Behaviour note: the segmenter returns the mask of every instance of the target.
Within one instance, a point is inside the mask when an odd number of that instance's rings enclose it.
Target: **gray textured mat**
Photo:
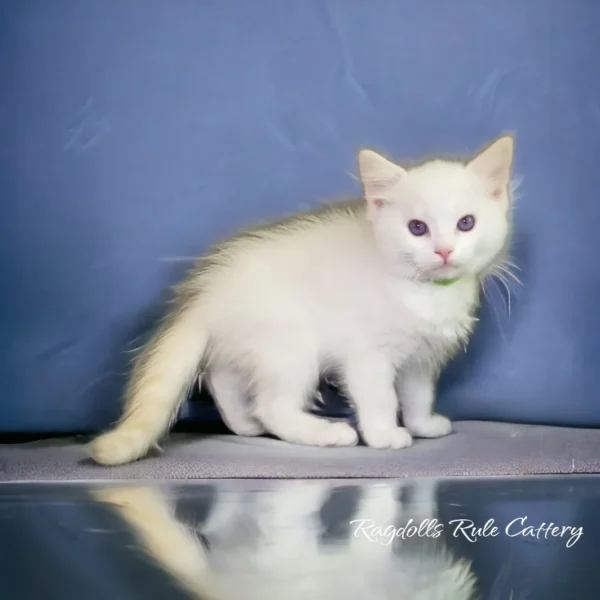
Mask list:
[[[474,476],[564,473],[600,473],[600,430],[580,429],[478,422],[455,423],[455,434],[438,440],[418,440],[412,448],[396,451],[374,450],[366,447],[344,448],[320,448],[297,446],[265,438],[244,438],[232,436],[199,436],[191,434],[177,434],[164,444],[164,453],[123,467],[102,468],[87,460],[83,443],[73,438],[0,446],[0,480],[173,479],[230,478],[297,478],[398,477],[448,475],[470,475]]]

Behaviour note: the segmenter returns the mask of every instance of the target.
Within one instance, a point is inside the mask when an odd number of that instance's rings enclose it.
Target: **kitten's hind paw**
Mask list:
[[[250,437],[254,437],[262,435],[266,432],[261,423],[253,419],[243,419],[245,420],[238,419],[235,425],[229,423],[225,420],[228,428],[234,433],[239,436]]]
[[[329,447],[342,447],[353,446],[358,443],[358,436],[355,430],[351,426],[346,423],[340,422],[329,423],[327,428],[323,430],[319,445]]]

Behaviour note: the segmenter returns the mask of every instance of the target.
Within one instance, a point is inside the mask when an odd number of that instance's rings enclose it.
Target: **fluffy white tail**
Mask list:
[[[206,347],[208,335],[204,327],[198,299],[187,301],[180,301],[177,308],[169,314],[158,331],[142,351],[135,363],[127,388],[124,414],[115,428],[94,440],[90,446],[90,455],[97,463],[105,465],[118,465],[133,461],[145,455],[167,430],[176,416],[179,406],[185,399],[193,382],[197,376]]]
[[[109,488],[95,489],[92,493],[96,500],[111,505],[132,529],[145,552],[174,579],[176,583],[193,597],[199,600],[214,600],[217,596],[211,584],[208,558],[204,549],[195,535],[175,518],[174,510],[169,501],[156,489],[143,487],[135,488]]]

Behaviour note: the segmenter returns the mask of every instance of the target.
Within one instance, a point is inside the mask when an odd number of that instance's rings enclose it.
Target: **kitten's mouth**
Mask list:
[[[430,272],[432,278],[437,279],[453,278],[461,275],[460,269],[456,265],[448,263],[434,267]]]
[[[437,274],[439,273],[443,274],[454,273],[457,271],[457,266],[451,263],[444,263],[433,268],[433,272]]]

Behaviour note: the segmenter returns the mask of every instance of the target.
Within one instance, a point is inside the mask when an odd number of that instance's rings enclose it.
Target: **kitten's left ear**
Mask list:
[[[360,178],[363,185],[365,198],[370,208],[382,208],[390,199],[389,192],[394,186],[405,178],[407,174],[406,170],[387,159],[373,150],[367,149],[361,149],[358,155],[358,162]]]
[[[514,138],[510,135],[506,135],[497,139],[480,151],[477,154],[467,165],[467,167],[486,179],[490,186],[492,196],[499,199],[508,192],[508,188],[511,179],[514,149]]]

